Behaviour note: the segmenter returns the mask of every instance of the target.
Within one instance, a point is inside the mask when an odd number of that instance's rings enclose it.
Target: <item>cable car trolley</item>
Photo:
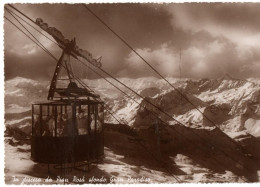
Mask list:
[[[100,59],[94,59],[90,53],[79,48],[76,44],[75,38],[70,41],[64,38],[60,31],[52,27],[51,28],[39,18],[35,21],[40,27],[52,36],[63,50],[62,54],[56,66],[49,90],[48,95],[48,101],[41,103],[32,104],[32,127],[31,150],[31,157],[33,161],[41,163],[52,164],[74,163],[86,161],[89,162],[100,160],[104,155],[104,133],[103,129],[104,119],[104,103],[97,94],[93,92],[78,79],[73,73],[70,61],[70,56],[73,56],[74,58],[81,57],[92,63],[94,65],[100,67],[101,65]],[[62,70],[66,76],[61,76]],[[79,83],[81,87],[78,86]]]

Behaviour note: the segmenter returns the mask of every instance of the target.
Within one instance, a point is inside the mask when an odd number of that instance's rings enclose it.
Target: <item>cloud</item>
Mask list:
[[[260,36],[259,31],[260,27],[258,23],[260,16],[258,12],[260,5],[247,3],[240,4],[216,3],[207,4],[203,3],[185,3],[181,4],[95,4],[89,6],[95,12],[149,62],[165,76],[179,77],[179,59],[180,47],[182,51],[182,59],[181,63],[182,77],[196,78],[209,77],[215,78],[227,72],[236,76],[245,78],[249,76],[259,76],[256,70],[260,61]],[[103,68],[114,76],[142,77],[155,75],[151,69],[145,64],[119,40],[80,5],[56,4],[20,4],[16,6],[34,19],[41,17],[50,25],[60,30],[68,38],[76,37],[78,46],[92,53],[94,57],[102,56]],[[45,78],[50,79],[54,69],[49,56],[45,55],[43,51],[12,26],[5,20],[5,66],[6,75],[34,77],[38,74]],[[58,57],[62,51],[39,34],[35,33],[38,39]],[[19,70],[14,68],[19,60]],[[89,70],[86,74],[82,70],[83,74],[92,75]],[[84,69],[80,65],[77,69]],[[33,66],[34,72],[30,71]]]
[[[258,23],[260,18],[259,11],[260,5],[252,3],[235,3],[229,4],[229,3],[195,4],[188,4],[183,4],[166,6],[165,8],[172,16],[171,24],[175,27],[179,27],[186,31],[190,31],[194,33],[202,31],[207,31],[211,36],[218,37],[222,36],[239,45],[254,46],[260,47],[260,36],[259,32],[260,28]]]
[[[168,43],[164,43],[157,48],[153,50],[149,48],[137,49],[136,51],[154,67],[160,72],[166,76],[178,76],[179,72],[178,73],[179,59],[179,53],[172,48],[170,46]],[[124,62],[125,69],[118,73],[121,76],[131,76],[138,77],[155,75],[141,59],[141,58],[137,56],[134,52],[131,52],[127,57]]]
[[[71,39],[75,36],[78,46],[92,53],[94,57],[102,56],[103,68],[117,77],[117,73],[125,68],[122,62],[126,57],[130,50],[108,30],[92,15],[80,4],[15,4],[17,8],[25,13],[34,20],[39,17],[43,19],[50,26],[55,27],[62,32],[65,37]],[[169,15],[162,9],[156,9],[140,4],[93,4],[89,7],[95,12],[109,25],[132,45],[137,48],[141,48],[145,47],[152,48],[168,40],[170,35],[171,29],[169,26]],[[10,56],[20,56],[19,62],[22,64],[30,62],[34,66],[38,60],[37,55],[41,56],[42,61],[50,61],[50,57],[42,55],[43,51],[39,47],[35,45],[14,27],[5,20],[5,55],[8,55],[8,61],[4,62],[7,64],[7,74],[22,76],[17,73],[30,74],[25,67],[21,69],[25,72],[18,71],[10,65],[15,63],[10,61],[18,60]],[[50,50],[58,57],[61,50],[50,43],[42,36],[35,32],[36,37]],[[38,69],[43,69],[47,66],[40,66],[41,63],[39,63]],[[11,17],[6,11],[5,16]]]
[[[191,74],[200,73],[201,76],[211,76],[221,72],[228,72],[240,77],[255,76],[260,76],[252,70],[251,66],[260,60],[258,53],[260,49],[260,36],[259,32],[260,28],[258,23],[260,16],[258,11],[260,7],[260,4],[242,3],[216,3],[206,4],[197,3],[193,4],[187,3],[183,4],[175,4],[164,7],[167,12],[172,15],[171,22],[172,27],[181,29],[191,36],[190,42],[186,49],[187,58],[195,63],[190,63],[191,67],[187,70]],[[195,36],[201,33],[203,40],[198,41]]]
[[[9,52],[13,54],[14,55],[24,56],[25,55],[31,55],[42,52],[42,49],[33,42],[31,41],[33,40],[37,43],[41,43],[44,47],[51,51],[52,50],[57,50],[57,48],[51,41],[46,39],[45,36],[42,35],[27,25],[23,25],[35,36],[33,37],[31,36],[29,32],[22,27],[17,21],[13,19],[9,16],[10,19],[31,38],[32,39],[30,39],[21,32],[19,31],[12,25],[6,20],[5,21],[4,27],[5,31],[5,52]],[[42,31],[43,35],[44,34],[43,32],[45,31]]]
[[[180,50],[170,43],[165,43],[153,50],[149,48],[137,49],[137,52],[153,66],[157,70],[164,76],[168,76],[179,77],[180,73],[179,68],[181,64],[182,77],[195,78],[217,78],[222,77],[223,74],[230,73],[234,77],[241,78],[249,76],[256,72],[253,66],[259,69],[257,63],[251,63],[243,58],[249,59],[252,55],[251,50],[246,50],[238,48],[235,44],[223,38],[217,39],[203,43],[193,42],[191,46],[183,50],[182,51],[182,58],[180,62]],[[135,53],[131,52],[125,60],[124,65],[125,69],[119,72],[119,76],[135,76],[139,77],[146,76],[157,76]]]

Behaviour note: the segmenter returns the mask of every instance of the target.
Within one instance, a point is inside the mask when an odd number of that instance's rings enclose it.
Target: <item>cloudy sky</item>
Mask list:
[[[186,3],[182,4],[97,4],[88,6],[109,25],[150,63],[165,76],[180,77],[179,65],[181,64],[181,77],[192,78],[218,78],[227,73],[237,78],[259,77],[260,67],[260,3],[229,3],[205,4],[201,3],[195,4]],[[155,76],[154,72],[137,56],[81,5],[51,4],[16,4],[15,6],[34,20],[39,17],[52,26],[60,30],[66,38],[76,37],[78,46],[89,51],[96,57],[102,56],[102,63],[105,70],[117,77],[129,77],[133,78],[140,77]],[[43,51],[28,39],[5,19],[4,29],[5,33],[4,39],[5,55],[5,76],[7,80],[17,76],[39,79],[51,79],[56,63]],[[58,59],[62,51],[57,46],[35,32],[33,32]],[[90,71],[82,68],[75,61],[75,73],[93,76]],[[5,16],[13,20],[9,13],[5,11]],[[180,50],[182,58],[180,62]]]

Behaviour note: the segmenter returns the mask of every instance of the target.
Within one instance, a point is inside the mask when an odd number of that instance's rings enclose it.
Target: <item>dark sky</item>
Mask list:
[[[259,77],[260,67],[260,23],[260,3],[185,3],[183,4],[93,4],[88,6],[109,25],[149,62],[165,76],[179,77],[180,49],[182,58],[181,63],[182,77],[193,78],[217,78],[226,73],[238,78]],[[61,31],[65,37],[71,39],[76,36],[78,46],[89,51],[96,57],[101,56],[104,69],[117,77],[144,77],[156,75],[141,60],[82,6],[78,4],[15,4],[15,6],[34,20],[39,17],[47,22],[49,26],[55,27]],[[9,79],[18,76],[36,79],[51,79],[55,66],[54,61],[37,46],[28,39],[6,20],[4,25],[5,37],[5,78]],[[58,59],[62,51],[42,36],[33,32]],[[74,61],[76,74],[93,76],[89,70],[84,69]],[[9,13],[5,11],[5,16],[11,18]]]

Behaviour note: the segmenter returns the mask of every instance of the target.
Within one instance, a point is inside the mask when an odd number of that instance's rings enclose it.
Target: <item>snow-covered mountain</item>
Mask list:
[[[223,156],[217,150],[218,146],[235,155],[237,159],[248,164],[252,164],[245,155],[238,151],[234,140],[249,150],[251,155],[260,158],[260,153],[257,148],[260,139],[260,80],[256,79],[242,80],[224,79],[214,80],[206,79],[196,80],[167,78],[179,91],[175,90],[168,85],[163,80],[152,77],[144,78],[134,79],[120,78],[120,80],[145,98],[144,100],[112,80],[109,80],[126,92],[139,103],[147,108],[146,109],[140,106],[102,79],[92,80],[82,80],[93,88],[118,116],[130,126],[135,128],[145,140],[147,145],[151,150],[155,149],[156,142],[151,141],[157,138],[152,136],[150,130],[156,121],[156,115],[169,125],[161,131],[161,141],[165,143],[162,149],[169,158],[177,164],[183,173],[179,175],[185,182],[215,182],[211,177],[215,177],[216,181],[229,181],[236,182],[241,180],[241,173],[240,169],[228,167],[227,170],[220,169],[215,171],[214,169],[217,164],[210,160],[203,162],[199,158],[207,159],[208,150],[199,150],[194,149],[196,146],[186,142],[187,136],[191,142],[202,144],[190,131],[194,131],[207,140],[216,147],[215,154],[221,161]],[[6,139],[6,151],[16,149],[9,146],[17,145],[17,138],[12,137],[12,128],[19,134],[30,134],[31,124],[30,118],[31,112],[31,103],[40,102],[46,100],[48,91],[49,81],[38,81],[17,77],[5,82],[5,124],[8,129],[8,135]],[[107,154],[114,158],[117,151],[121,154],[123,154],[118,143],[113,148],[113,143],[115,134],[107,134],[105,136],[110,144],[107,144]],[[184,125],[184,127],[175,121],[153,107],[145,101],[146,100],[152,103]],[[254,168],[253,172],[255,176],[254,181],[259,181],[259,169]],[[159,182],[171,182],[166,174],[165,178],[158,179]],[[111,123],[117,123],[111,116],[107,116],[106,121]],[[230,162],[224,158],[222,164],[227,164]],[[142,173],[148,169],[145,165]],[[149,171],[156,173],[155,168]],[[131,168],[132,166],[128,164],[126,167]],[[110,148],[114,151],[113,156]],[[150,114],[152,110],[155,114]],[[215,128],[215,124],[219,129]],[[179,94],[180,91],[183,95]],[[191,101],[192,105],[188,102]]]

